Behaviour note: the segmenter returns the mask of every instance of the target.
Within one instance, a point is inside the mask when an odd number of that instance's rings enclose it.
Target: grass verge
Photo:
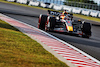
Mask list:
[[[73,14],[74,16],[80,18],[89,20],[93,21],[100,22],[100,18],[98,18],[87,16],[82,15],[78,14]],[[18,5],[29,7],[38,9],[47,10],[49,10],[46,8],[38,7],[25,5],[26,4],[21,4],[13,2],[8,2],[4,0],[0,0],[0,2],[8,3]],[[48,9],[50,10],[52,10],[52,9]]]
[[[100,18],[98,18],[87,16],[78,14],[74,14],[75,17],[81,18],[94,21],[99,22],[100,22]]]
[[[0,67],[69,67],[66,64],[60,61],[51,54],[44,49],[41,45],[27,36],[25,35],[21,32],[15,28],[11,26],[5,22],[1,20],[0,21]]]
[[[93,21],[100,22],[100,18],[91,17],[78,14],[73,14],[74,16],[80,18],[89,20]],[[0,0],[0,2],[8,3],[18,5],[29,7],[38,9],[47,10],[49,10],[46,8],[38,7],[25,5],[26,4],[21,4],[13,2],[8,2],[4,0]],[[50,10],[52,10],[52,9],[48,9]]]

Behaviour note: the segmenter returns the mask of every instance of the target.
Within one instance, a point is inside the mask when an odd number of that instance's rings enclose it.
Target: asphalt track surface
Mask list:
[[[91,39],[79,37],[71,35],[61,33],[51,32],[47,32],[67,42],[74,46],[90,55],[95,58],[99,60],[100,62],[100,27],[99,25],[95,26],[93,24],[92,29],[92,36],[89,38]],[[31,8],[19,6],[10,4],[0,3],[0,12],[1,12],[6,15],[13,18],[23,22],[31,25],[37,27],[38,21],[37,15],[38,16],[40,14],[47,14],[47,11],[42,10],[38,9]],[[89,21],[85,20],[88,22],[94,23],[96,24],[100,24],[100,23],[94,22],[95,21],[91,21],[87,20]],[[75,16],[74,19],[77,19]]]

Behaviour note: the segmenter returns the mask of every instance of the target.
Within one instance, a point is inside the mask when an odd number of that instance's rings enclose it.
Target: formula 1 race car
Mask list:
[[[77,20],[73,20],[73,14],[69,13],[62,14],[56,11],[52,11],[48,10],[48,14],[50,15],[42,15],[41,13],[39,17],[38,28],[46,31],[51,31],[64,32],[74,34],[76,34],[80,36],[89,38],[91,35],[91,24],[83,21]]]

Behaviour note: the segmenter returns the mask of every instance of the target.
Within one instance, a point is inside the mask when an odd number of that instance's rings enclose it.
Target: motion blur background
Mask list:
[[[52,3],[60,5],[66,5],[76,7],[84,8],[88,9],[99,10],[100,12],[100,0],[32,0],[34,1],[38,1],[45,2]]]

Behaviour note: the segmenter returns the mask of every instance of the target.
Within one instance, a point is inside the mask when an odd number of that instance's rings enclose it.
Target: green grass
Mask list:
[[[99,22],[100,22],[100,18],[91,17],[78,14],[72,14],[76,17],[81,18],[94,21]],[[8,2],[4,0],[0,0],[0,2],[8,3],[12,4],[19,5],[27,7],[36,8],[37,9],[48,10],[47,8],[38,7],[25,5],[26,4],[21,4],[13,2]],[[48,9],[51,10],[53,9]]]
[[[0,20],[0,67],[69,67],[66,64],[60,61],[51,54],[44,49],[41,45],[27,36],[25,35],[21,32],[15,28],[11,26],[3,21]]]
[[[100,18],[98,18],[87,16],[76,14],[74,14],[74,16],[85,19],[95,21],[100,22]]]

